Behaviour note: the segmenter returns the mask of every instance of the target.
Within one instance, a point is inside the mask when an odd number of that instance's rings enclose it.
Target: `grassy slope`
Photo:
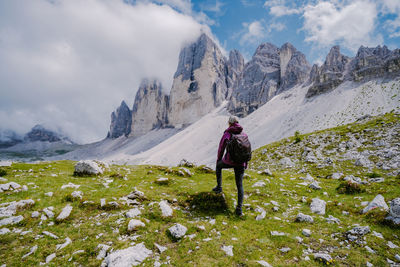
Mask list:
[[[294,145],[294,138],[289,138],[266,146],[256,151],[244,182],[245,192],[245,217],[238,218],[232,214],[236,197],[236,188],[232,171],[223,171],[223,184],[229,207],[228,211],[201,210],[197,207],[191,208],[187,205],[187,200],[211,189],[215,184],[214,173],[205,173],[199,168],[189,168],[195,174],[191,177],[181,177],[163,167],[151,166],[112,166],[110,171],[99,177],[72,177],[74,162],[69,161],[47,162],[36,164],[14,164],[7,169],[7,179],[29,187],[29,191],[14,193],[0,193],[0,203],[30,198],[35,200],[35,205],[17,213],[24,216],[25,220],[15,227],[9,225],[9,229],[33,230],[25,235],[11,233],[0,236],[0,263],[9,266],[33,266],[43,262],[49,254],[56,252],[57,256],[48,266],[66,266],[78,263],[84,266],[98,266],[102,261],[96,260],[98,244],[110,244],[114,249],[127,248],[133,241],[128,238],[139,235],[135,243],[142,242],[155,253],[143,263],[147,266],[153,266],[157,250],[154,242],[169,248],[160,255],[160,261],[176,266],[248,266],[257,265],[256,260],[264,260],[275,266],[296,265],[301,266],[320,265],[310,256],[312,262],[304,260],[303,250],[310,248],[314,251],[330,250],[334,260],[333,265],[343,265],[360,266],[369,261],[377,266],[386,266],[386,258],[394,259],[394,254],[400,254],[400,249],[389,249],[386,244],[388,240],[400,246],[400,229],[382,223],[383,213],[378,211],[360,216],[361,201],[371,201],[379,192],[387,201],[400,196],[400,177],[389,176],[387,171],[373,170],[385,178],[385,182],[366,185],[366,192],[353,195],[338,194],[336,190],[341,181],[323,178],[334,172],[342,172],[364,178],[371,170],[354,166],[353,161],[334,161],[335,165],[322,168],[302,161],[301,154],[307,141],[314,137],[336,136],[342,141],[347,139],[347,133],[361,133],[365,128],[373,129],[399,122],[399,115],[389,114],[365,123],[339,127],[300,137],[304,140]],[[134,187],[144,192],[148,200],[143,201],[142,221],[149,220],[144,228],[129,234],[126,229],[129,219],[125,219],[123,212],[131,208],[123,205],[117,209],[100,209],[100,198],[123,203],[118,199],[133,191]],[[361,246],[352,244],[346,249],[347,243],[340,245],[342,234],[334,238],[333,233],[342,233],[352,228],[354,224],[369,225],[372,231],[382,233],[386,240],[380,239],[371,234],[366,235],[367,245],[376,250],[377,254],[370,254]],[[48,225],[52,219],[40,224],[40,218],[32,219],[29,215],[35,210],[40,211],[46,207],[53,206],[57,215],[68,202],[74,207],[70,218],[65,222]],[[172,226],[176,221],[188,227],[187,235],[196,234],[192,239],[186,238],[178,242],[173,242],[166,233],[167,228]],[[316,192],[300,184],[303,168],[319,181],[323,189]],[[323,216],[311,214],[309,203],[315,196],[327,201],[327,214]],[[157,205],[148,204],[167,199],[176,209],[172,218],[162,218]],[[70,182],[81,185],[79,190],[84,192],[83,201],[70,201],[69,194],[77,189],[60,189],[62,185]],[[298,161],[295,168],[284,169],[276,163],[283,155]],[[293,222],[299,212],[314,216],[314,224]],[[266,219],[255,221],[257,205],[267,211]],[[275,176],[269,177],[257,174],[257,170],[268,166]],[[226,256],[221,249],[221,245],[233,245],[233,257]],[[74,241],[64,249],[56,251],[56,244],[64,243],[66,236]],[[36,243],[39,249],[33,254],[21,261],[22,256]],[[341,220],[341,224],[328,224],[324,218],[331,215]],[[154,182],[160,177],[170,177],[170,184],[160,185]],[[102,183],[113,174],[119,174],[107,188]],[[61,237],[56,240],[41,234],[44,229]],[[271,205],[264,205],[272,200],[279,202],[279,211],[274,212]],[[251,187],[257,181],[265,181],[268,186],[260,188]],[[311,229],[312,237],[303,237],[301,233],[303,228]],[[284,237],[271,236],[270,231],[278,231],[288,233]],[[68,262],[73,252],[82,249],[86,252],[74,255],[72,261]],[[284,246],[292,249],[284,254],[278,250]],[[93,205],[81,205],[84,200],[95,201]],[[297,243],[296,235],[304,238],[303,243]],[[43,194],[51,191],[55,194],[51,197]],[[217,219],[214,225],[209,222],[211,218]],[[307,202],[301,202],[302,195],[307,198]],[[205,226],[205,231],[198,229],[200,225]],[[341,211],[348,211],[350,215],[343,215]],[[204,241],[209,236],[212,240]],[[333,142],[330,147],[338,145]]]

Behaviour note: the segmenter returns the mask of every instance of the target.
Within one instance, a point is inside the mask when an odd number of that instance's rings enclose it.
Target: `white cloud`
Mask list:
[[[383,7],[383,12],[385,12],[395,14],[399,15],[398,14],[400,11],[400,1],[398,0],[380,0],[382,1],[378,1],[378,3],[381,3]]]
[[[152,77],[160,79],[168,91],[178,62],[179,51],[183,45],[196,39],[204,27],[192,17],[179,12],[166,5],[146,3],[127,4],[120,0],[55,0],[51,1],[43,0],[30,1],[16,0],[2,0],[0,4],[0,124],[0,128],[10,128],[20,132],[27,132],[35,123],[43,123],[54,128],[62,128],[64,132],[77,141],[86,142],[98,140],[106,135],[110,121],[110,114],[124,99],[132,103],[141,78]],[[183,10],[188,10],[190,1],[169,1]]]
[[[217,0],[216,0],[215,3],[216,4],[202,4],[201,6],[204,11],[215,12],[213,13],[221,14],[222,10],[222,7],[226,4]]]
[[[346,4],[336,4],[324,1],[319,2],[315,5],[308,4],[305,8],[304,15],[304,24],[303,28],[306,33],[306,37],[305,41],[314,43],[320,46],[325,47],[335,44],[340,44],[352,51],[356,51],[360,45],[367,45],[372,46],[380,44],[384,41],[380,34],[374,34],[375,27],[375,23],[377,19],[377,8],[375,4],[367,0],[359,0]]]
[[[264,3],[264,7],[268,9],[269,9],[269,13],[273,16],[278,17],[290,15],[298,14],[302,13],[302,8],[298,7],[288,7],[285,0],[269,0]]]
[[[267,35],[267,31],[266,30],[263,26],[261,21],[255,21],[251,23],[243,23],[244,29],[245,27],[245,31],[244,33],[240,39],[239,43],[242,45],[246,43],[257,43]]]

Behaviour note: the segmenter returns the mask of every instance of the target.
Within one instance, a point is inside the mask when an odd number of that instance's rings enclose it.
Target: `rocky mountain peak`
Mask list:
[[[60,134],[53,131],[47,129],[43,126],[39,124],[33,127],[30,132],[27,133],[24,137],[24,141],[27,142],[36,142],[34,141],[48,142],[52,143],[53,142],[65,141],[69,143],[74,143],[66,137]]]
[[[170,125],[178,128],[192,123],[208,113],[223,102],[226,98],[228,93],[227,68],[227,63],[225,58],[216,44],[207,35],[203,34],[195,42],[183,48],[180,53],[178,67],[174,77],[173,84],[170,95],[170,108],[168,113],[168,117]]]
[[[143,135],[152,130],[158,128],[162,128],[168,124],[168,119],[169,97],[163,92],[163,88],[161,83],[157,80],[152,80],[144,79],[141,83],[135,97],[134,104],[132,110],[132,122],[130,128],[130,135],[135,137]]]
[[[242,55],[238,50],[235,49],[231,51],[230,50],[228,63],[232,68],[234,70],[238,73],[242,72],[242,71],[244,67],[244,59]]]
[[[124,135],[127,136],[130,134],[131,128],[132,118],[131,111],[127,105],[125,101],[122,101],[120,105],[117,109],[116,111],[112,112],[111,117],[111,121],[110,130],[107,137],[112,138],[117,138]]]
[[[343,72],[345,68],[345,66],[350,60],[350,58],[341,54],[340,49],[341,48],[337,45],[332,47],[326,58],[325,62],[323,66],[326,70],[341,72]]]

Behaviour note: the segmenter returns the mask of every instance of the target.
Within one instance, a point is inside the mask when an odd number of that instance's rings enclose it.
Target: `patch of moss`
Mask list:
[[[343,194],[356,194],[360,193],[365,192],[365,189],[359,184],[350,181],[347,181],[340,183],[336,190],[337,190],[338,193]]]

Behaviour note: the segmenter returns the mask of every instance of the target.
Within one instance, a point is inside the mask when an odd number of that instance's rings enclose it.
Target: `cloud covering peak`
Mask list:
[[[108,129],[110,113],[124,99],[131,103],[142,78],[156,78],[162,82],[164,88],[170,88],[177,65],[179,52],[183,45],[195,40],[205,28],[192,17],[179,12],[167,5],[144,2],[129,4],[120,0],[103,1],[99,0],[51,0],[26,1],[18,0],[6,0],[0,2],[0,88],[1,92],[0,105],[0,128],[14,130],[20,133],[27,132],[34,124],[43,124],[50,125],[54,128],[62,128],[65,133],[77,142],[92,142],[105,137]]]

